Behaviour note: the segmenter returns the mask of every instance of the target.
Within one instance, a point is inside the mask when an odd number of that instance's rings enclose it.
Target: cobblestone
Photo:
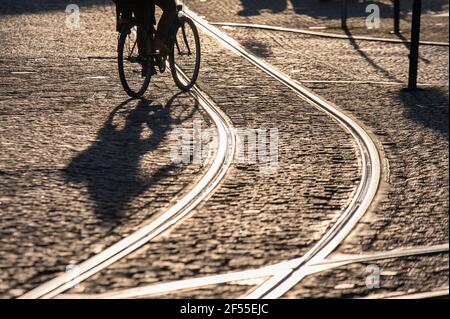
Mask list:
[[[205,126],[212,126],[193,99],[184,93],[180,95],[168,77],[156,80],[146,100],[129,101],[121,90],[116,74],[116,61],[107,57],[114,56],[114,33],[112,16],[107,15],[102,29],[98,23],[77,32],[55,27],[65,20],[65,10],[23,15],[2,16],[2,42],[0,64],[1,83],[0,112],[0,225],[0,296],[15,297],[107,247],[171,206],[175,200],[193,185],[205,168],[201,165],[174,165],[169,154],[174,142],[168,137],[175,128],[192,128],[194,121],[202,121]],[[96,26],[101,30],[112,30],[96,39]],[[86,11],[86,19],[93,22],[93,17]],[[102,45],[104,38],[109,45]]]
[[[388,295],[393,292],[397,293],[410,294],[424,292],[428,292],[440,288],[448,287],[449,273],[448,254],[440,256],[412,257],[405,258],[400,261],[396,260],[384,261],[373,263],[354,264],[307,277],[296,287],[285,296],[287,298],[311,298],[317,295],[318,289],[320,297],[327,298],[363,298],[367,297]]]
[[[374,209],[362,222],[363,234],[377,234],[369,240],[367,235],[363,242],[364,249],[388,249],[415,244],[422,245],[448,242],[448,85],[448,48],[422,47],[422,58],[428,62],[422,62],[419,83],[441,83],[443,86],[430,85],[417,92],[403,91],[404,85],[394,85],[355,83],[350,81],[404,81],[407,65],[403,46],[387,44],[382,45],[361,41],[361,50],[370,54],[362,56],[357,52],[351,50],[338,41],[283,35],[270,32],[234,30],[230,32],[242,43],[256,39],[266,45],[267,49],[273,52],[267,60],[307,86],[356,118],[372,132],[385,156],[386,181],[381,190],[383,197]],[[281,59],[283,44],[288,44],[287,50],[292,53],[289,58]],[[329,62],[333,52],[349,52],[333,61]],[[349,80],[351,83],[320,83],[334,80],[339,81]],[[249,47],[256,55],[259,50]],[[366,61],[374,61],[372,66]]]
[[[363,124],[375,137],[383,154],[385,175],[379,198],[371,213],[366,215],[353,233],[341,246],[338,251],[346,253],[359,253],[363,251],[380,251],[415,245],[430,245],[448,243],[448,57],[448,48],[421,47],[421,61],[419,67],[419,82],[425,84],[419,92],[408,92],[403,90],[406,82],[408,62],[406,48],[401,45],[384,44],[361,41],[355,43],[262,31],[227,28],[228,32],[251,51],[279,68],[317,93],[335,104]],[[430,262],[429,268],[423,277],[416,279],[417,287],[432,288],[434,264]],[[345,297],[352,296],[338,289],[325,295]],[[295,288],[288,296],[297,296]],[[386,83],[363,83],[369,81]],[[417,267],[426,267],[422,263]]]
[[[341,28],[341,2],[337,0],[326,1],[308,0],[280,0],[276,1],[268,0],[228,0],[220,1],[220,6],[211,1],[191,0],[186,2],[188,6],[194,8],[198,13],[206,16],[210,22],[231,22],[257,24],[264,24],[295,28],[309,29],[338,34],[347,34]],[[354,35],[362,35],[375,37],[400,38],[392,33],[393,27],[393,8],[391,0],[365,1],[348,0],[348,32]],[[422,40],[448,42],[449,36],[448,30],[449,22],[448,18],[449,4],[448,0],[423,0],[423,13],[421,26],[422,32]],[[412,16],[411,1],[401,1],[401,38],[410,38],[410,33]],[[368,4],[376,4],[380,10],[380,28],[369,29],[366,24],[366,19],[369,15],[366,11]]]
[[[221,187],[211,199],[196,209],[190,217],[180,224],[168,235],[161,237],[127,258],[82,284],[77,292],[90,293],[102,292],[108,289],[120,289],[140,285],[258,267],[300,256],[310,248],[330,226],[330,222],[336,219],[343,206],[348,202],[359,181],[358,164],[354,142],[337,123],[302,100],[278,82],[259,71],[248,63],[221,48],[211,39],[203,35],[203,65],[199,84],[227,114],[236,128],[277,128],[279,132],[279,170],[274,176],[262,174],[257,164],[234,164]],[[128,281],[121,280],[131,276],[134,280]],[[132,269],[144,269],[135,274]]]

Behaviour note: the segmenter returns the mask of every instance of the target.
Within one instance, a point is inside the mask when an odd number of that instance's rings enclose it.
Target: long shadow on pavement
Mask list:
[[[240,0],[243,9],[236,13],[241,16],[253,16],[258,15],[264,10],[268,10],[274,13],[280,13],[288,9],[288,1],[291,2],[295,12],[316,18],[329,19],[340,19],[340,0]],[[65,11],[68,4],[72,3],[77,4],[80,8],[98,5],[106,7],[113,5],[112,0],[78,0],[73,2],[57,0],[2,0],[0,3],[0,16],[5,15],[12,15],[34,13],[40,13],[52,11]],[[375,3],[380,6],[380,13],[383,18],[392,17],[392,5],[375,1],[366,1],[348,0],[348,17],[367,17],[365,9],[368,4]],[[448,0],[427,0],[423,1],[423,11],[440,11],[444,9],[448,6]],[[411,11],[411,1],[402,1],[402,19]],[[189,6],[189,0],[184,2]]]
[[[143,156],[156,150],[168,133],[173,125],[177,125],[191,117],[195,113],[196,107],[183,119],[174,119],[171,115],[171,105],[179,94],[173,97],[165,106],[156,104],[144,99],[140,100],[135,108],[129,100],[119,105],[110,115],[98,133],[97,138],[93,145],[73,159],[64,171],[64,177],[70,182],[80,183],[86,185],[90,198],[94,202],[96,214],[105,223],[120,221],[128,204],[152,186],[168,176],[177,166],[171,163],[164,164],[149,176],[140,170],[140,161]],[[119,113],[125,118],[123,127],[119,127],[113,122]]]
[[[0,16],[5,15],[14,15],[36,13],[43,13],[53,11],[57,11],[64,12],[69,4],[75,4],[79,6],[82,11],[82,7],[88,7],[96,5],[105,7],[105,9],[109,7],[114,4],[112,0],[80,0],[74,1],[48,0],[2,0],[0,3]]]
[[[448,91],[438,88],[427,88],[416,91],[407,91],[403,90],[399,91],[398,96],[399,99],[405,107],[407,117],[418,123],[420,123],[424,126],[433,129],[447,139],[449,138],[449,100]]]
[[[255,16],[260,14],[265,10],[276,14],[287,10],[289,1],[294,9],[295,13],[307,15],[315,18],[326,19],[340,19],[341,15],[341,0],[240,0],[243,9],[237,13],[240,16]],[[367,5],[374,3],[380,7],[380,14],[382,18],[389,18],[393,16],[393,12],[392,5],[375,1],[366,1],[348,0],[348,17],[367,17],[366,9]],[[423,3],[423,11],[439,11],[444,9],[448,4],[448,0],[425,0]],[[406,17],[411,10],[411,6],[410,1],[401,1],[402,12],[401,12],[402,18]]]
[[[387,78],[393,81],[400,81],[396,77],[392,75],[389,71],[377,64],[365,51],[361,49],[359,44],[358,43],[352,36],[350,29],[346,28],[344,30],[345,34],[349,37],[349,42],[362,58],[364,58],[370,65],[374,69],[380,72]]]

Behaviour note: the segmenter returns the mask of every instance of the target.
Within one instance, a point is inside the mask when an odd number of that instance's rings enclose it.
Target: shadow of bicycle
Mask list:
[[[168,161],[162,164],[162,159],[155,159],[150,165],[159,167],[148,175],[141,167],[142,156],[151,154],[157,150],[169,133],[172,128],[191,118],[197,110],[196,104],[183,118],[174,118],[172,104],[181,93],[176,95],[165,105],[160,105],[145,99],[138,100],[135,107],[136,100],[128,100],[115,108],[99,131],[95,142],[90,147],[74,158],[64,171],[64,177],[68,182],[84,184],[87,188],[90,198],[93,202],[97,216],[105,223],[117,222],[121,220],[129,203],[156,184],[169,177],[178,166]],[[121,121],[116,118],[122,117]]]

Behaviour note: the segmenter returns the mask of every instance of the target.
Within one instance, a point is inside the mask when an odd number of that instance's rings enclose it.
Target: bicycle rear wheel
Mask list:
[[[135,25],[130,28],[124,28],[119,37],[118,50],[118,67],[120,80],[125,91],[130,97],[137,98],[141,97],[147,89],[150,83],[151,77],[152,61],[139,54],[138,39],[138,27]],[[139,36],[146,38],[144,31],[140,31]]]
[[[179,89],[183,91],[188,91],[195,85],[200,71],[201,55],[201,48],[199,34],[194,22],[189,18],[183,16],[179,18],[178,26],[172,42],[169,59],[172,76]]]

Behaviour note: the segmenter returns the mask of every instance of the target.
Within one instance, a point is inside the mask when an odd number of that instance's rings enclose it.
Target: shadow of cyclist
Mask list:
[[[127,206],[130,202],[159,181],[168,177],[171,171],[175,169],[176,165],[172,163],[166,163],[148,176],[140,169],[140,161],[143,156],[155,151],[169,132],[172,126],[179,124],[193,116],[196,110],[195,106],[184,119],[174,119],[171,114],[171,105],[179,94],[176,94],[165,106],[153,104],[150,100],[140,99],[137,106],[133,108],[129,100],[119,105],[110,115],[98,133],[95,143],[72,160],[63,173],[67,181],[85,184],[88,190],[89,196],[94,204],[96,214],[104,222],[119,222]],[[123,129],[113,122],[119,114],[125,116]]]

